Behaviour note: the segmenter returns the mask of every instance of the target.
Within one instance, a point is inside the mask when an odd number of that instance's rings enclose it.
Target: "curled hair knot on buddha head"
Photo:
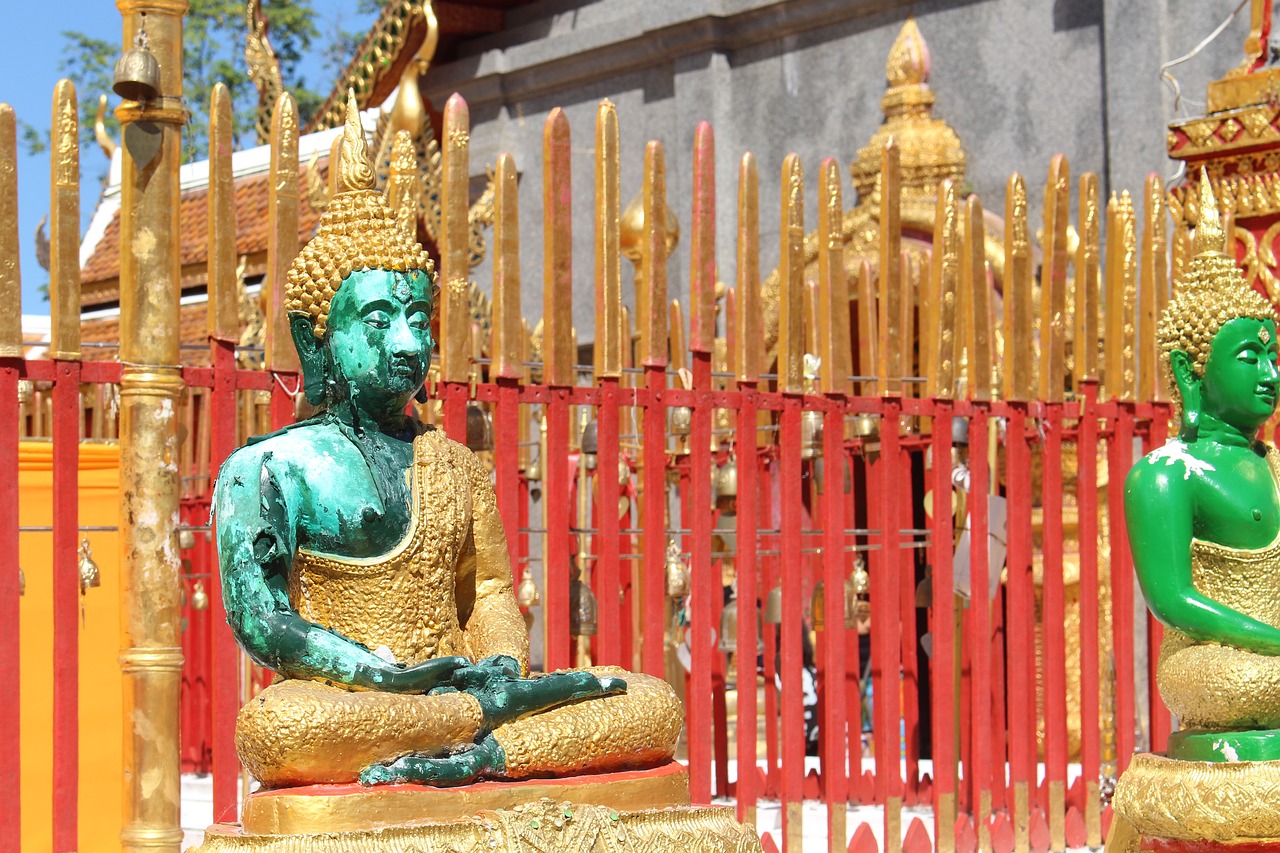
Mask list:
[[[1231,256],[1225,252],[1226,237],[1221,226],[1218,208],[1207,174],[1202,169],[1199,186],[1200,209],[1193,247],[1194,255],[1181,279],[1176,283],[1173,296],[1158,322],[1157,335],[1167,379],[1175,401],[1183,402],[1173,374],[1172,355],[1176,350],[1186,353],[1196,376],[1203,377],[1214,337],[1224,325],[1234,319],[1245,318],[1274,322],[1277,318],[1273,307],[1268,300],[1249,286]]]
[[[376,189],[373,169],[353,92],[349,94],[340,162],[332,167],[339,169],[337,191],[321,216],[314,236],[296,257],[287,274],[285,309],[290,314],[309,315],[315,337],[322,340],[326,333],[330,304],[343,282],[352,272],[368,269],[379,269],[397,272],[421,270],[435,281],[434,265],[427,251],[398,223],[396,214]]]

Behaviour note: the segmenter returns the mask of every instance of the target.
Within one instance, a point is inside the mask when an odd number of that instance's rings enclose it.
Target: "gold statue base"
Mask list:
[[[1106,845],[1106,853],[1135,853],[1140,850],[1155,853],[1209,853],[1216,850],[1250,853],[1255,850],[1280,852],[1280,802],[1274,795],[1280,787],[1280,761],[1242,761],[1220,762],[1178,760],[1160,754],[1138,753],[1118,781],[1112,803],[1115,815]]]
[[[366,788],[359,785],[319,785],[263,791],[251,795],[245,803],[242,823],[211,826],[196,853],[428,853],[432,851],[485,852],[551,850],[581,853],[628,850],[754,853],[762,849],[755,831],[736,822],[732,808],[690,806],[686,770],[672,762],[649,770],[519,782],[482,782],[459,788],[395,785]]]

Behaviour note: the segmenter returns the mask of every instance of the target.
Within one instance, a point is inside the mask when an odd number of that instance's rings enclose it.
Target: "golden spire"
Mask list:
[[[1222,228],[1219,210],[1206,170],[1202,167],[1200,176],[1199,191],[1199,220],[1194,234],[1193,252],[1196,257],[1207,256],[1220,256],[1224,255],[1225,235]]]
[[[353,88],[348,91],[347,113],[340,159],[337,190],[340,193],[374,189],[376,180]]]

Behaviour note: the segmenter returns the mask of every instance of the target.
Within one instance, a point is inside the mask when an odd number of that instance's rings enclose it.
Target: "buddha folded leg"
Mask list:
[[[1176,631],[1166,630],[1157,667],[1157,685],[1167,706],[1179,719],[1181,726],[1216,729],[1241,728],[1280,728],[1280,656],[1263,655],[1216,643],[1199,643]]]
[[[683,707],[667,682],[644,673],[630,673],[617,667],[591,667],[584,670],[599,676],[617,676],[626,681],[626,692],[563,705],[504,724],[493,731],[493,737],[506,755],[502,776],[513,779],[598,773],[655,766],[672,758],[683,721]]]
[[[407,753],[440,754],[473,743],[483,725],[480,703],[469,694],[413,695],[347,690],[308,680],[288,679],[269,686],[242,708],[237,719],[235,736],[237,752],[244,767],[266,787],[354,782],[369,765],[389,761]]]

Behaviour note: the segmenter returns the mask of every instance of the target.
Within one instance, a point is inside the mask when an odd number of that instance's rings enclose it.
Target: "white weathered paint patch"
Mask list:
[[[1163,446],[1151,452],[1144,458],[1150,464],[1155,465],[1162,462],[1167,466],[1171,466],[1178,462],[1182,462],[1184,467],[1184,480],[1189,479],[1193,472],[1198,475],[1217,470],[1214,466],[1195,457],[1189,453],[1186,443],[1178,439],[1171,439]]]
[[[387,662],[392,664],[397,663],[395,656],[388,646],[384,645],[380,645],[379,647],[373,650],[373,654]]]

